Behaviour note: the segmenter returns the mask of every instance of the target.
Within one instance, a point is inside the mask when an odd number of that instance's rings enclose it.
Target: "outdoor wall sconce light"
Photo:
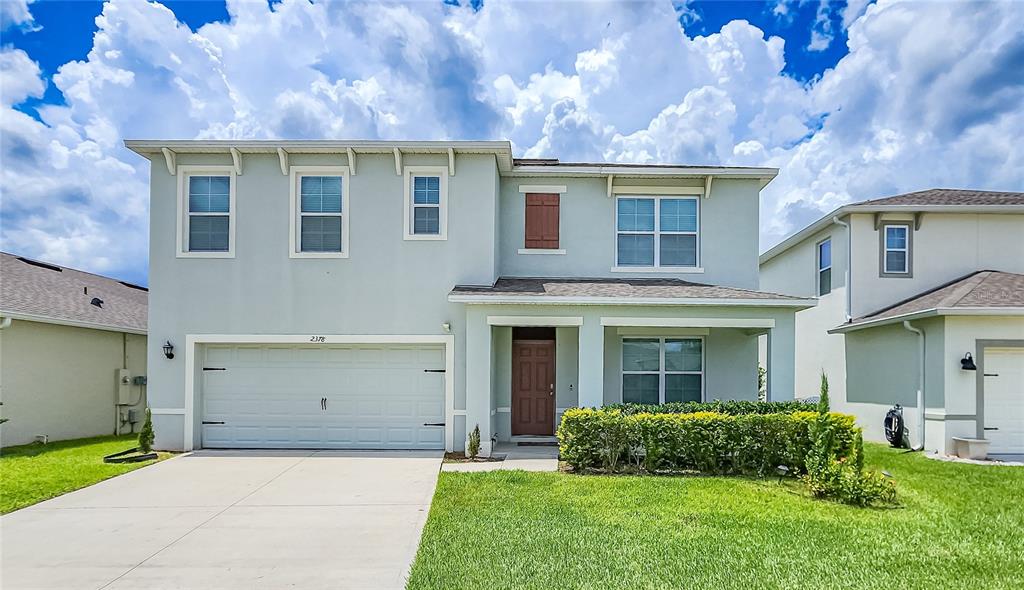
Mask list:
[[[167,359],[173,359],[174,355],[173,351],[174,347],[169,340],[162,346],[163,353]]]
[[[967,352],[964,357],[961,361],[961,369],[968,371],[976,371],[977,369],[972,357],[971,353]]]

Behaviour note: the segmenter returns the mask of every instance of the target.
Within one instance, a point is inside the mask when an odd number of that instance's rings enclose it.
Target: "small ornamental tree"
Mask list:
[[[477,424],[469,437],[467,443],[467,454],[471,459],[475,459],[479,453],[481,442],[481,436],[479,428]]]
[[[147,453],[151,452],[155,437],[152,425],[150,408],[146,408],[145,413],[145,418],[144,423],[139,433],[138,443],[139,449],[142,453]]]

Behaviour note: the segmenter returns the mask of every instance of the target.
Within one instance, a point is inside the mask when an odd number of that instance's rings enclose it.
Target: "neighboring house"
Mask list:
[[[761,255],[761,288],[804,297],[819,296],[819,306],[797,313],[796,382],[798,397],[816,394],[821,370],[829,375],[836,409],[856,414],[871,439],[882,440],[884,415],[896,403],[903,405],[914,442],[918,445],[923,413],[926,449],[951,451],[952,437],[991,439],[991,453],[1024,453],[1024,193],[934,189],[842,206]],[[961,369],[968,352],[977,370]],[[918,389],[925,398],[924,413],[918,403]]]
[[[39,439],[52,441],[129,432],[133,427],[132,421],[141,422],[145,405],[147,289],[126,282],[0,252],[0,396],[2,416],[8,420],[0,426],[0,446],[22,445]]]
[[[758,193],[777,174],[777,169],[564,163],[553,160],[513,160],[509,141],[126,141],[128,147],[151,161],[150,334],[151,402],[158,448],[414,448],[462,450],[469,432],[479,425],[485,455],[494,441],[524,435],[551,437],[565,408],[628,401],[757,399],[757,337],[770,334],[770,396],[793,398],[794,314],[815,301],[757,291]],[[173,360],[161,352],[165,342],[173,346]]]

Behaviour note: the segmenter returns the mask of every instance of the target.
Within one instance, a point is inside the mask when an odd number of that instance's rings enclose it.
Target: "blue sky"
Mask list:
[[[148,233],[147,163],[122,147],[122,138],[270,138],[277,137],[510,139],[517,155],[596,160],[777,166],[782,173],[762,194],[762,248],[844,202],[937,186],[1019,190],[1024,184],[1024,153],[1017,140],[1024,130],[1024,3],[876,0],[773,0],[742,2],[553,3],[521,2],[312,3],[307,0],[204,2],[1,0],[0,5],[0,159],[0,245],[8,251],[145,283]]]

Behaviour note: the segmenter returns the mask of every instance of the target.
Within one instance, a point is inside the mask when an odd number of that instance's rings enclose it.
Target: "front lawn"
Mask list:
[[[865,444],[868,467],[888,470],[897,480],[901,509],[862,509],[809,498],[798,484],[734,477],[591,476],[503,471],[484,473],[442,473],[408,586],[412,590],[439,588],[562,588],[910,588],[1024,588],[1024,468],[980,466],[940,462],[877,445]]]
[[[54,442],[45,445],[37,443],[0,449],[0,513],[7,513],[145,466],[154,462],[118,464],[105,464],[102,457],[137,446],[138,434],[117,437],[109,436]],[[161,453],[158,461],[170,455]]]

